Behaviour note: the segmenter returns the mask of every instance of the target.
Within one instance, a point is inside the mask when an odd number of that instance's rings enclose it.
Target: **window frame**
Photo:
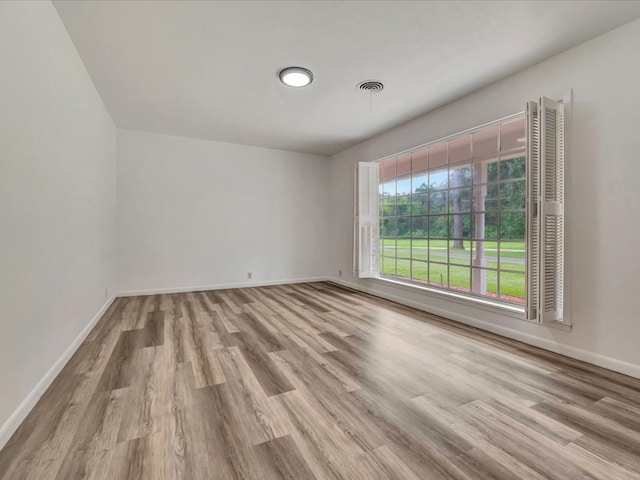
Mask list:
[[[364,278],[413,293],[422,292],[437,299],[445,300],[511,317],[525,320],[540,325],[570,331],[572,327],[571,302],[571,256],[568,246],[571,245],[572,235],[569,222],[571,208],[570,195],[573,185],[565,180],[572,177],[573,166],[567,161],[571,153],[571,134],[573,93],[571,88],[557,101],[540,96],[537,106],[547,112],[552,108],[556,110],[557,119],[559,127],[554,131],[543,130],[540,137],[531,136],[533,132],[530,111],[537,102],[526,102],[526,115],[525,122],[527,151],[525,155],[527,178],[525,211],[527,218],[525,239],[527,255],[525,271],[526,290],[524,309],[519,304],[499,302],[485,296],[477,296],[431,287],[427,284],[417,284],[409,281],[404,277],[397,279],[381,277],[369,271],[365,276],[358,266],[360,254],[356,240],[361,227],[356,209],[354,228],[354,274],[356,278]],[[544,235],[536,236],[529,218],[531,212],[537,212],[531,217],[539,217],[541,211],[549,218],[560,214],[561,226],[560,236],[552,240],[551,248],[559,249],[561,262],[554,264],[561,281],[553,281],[560,290],[547,290],[546,277],[542,276],[536,277],[531,265],[528,252],[535,250],[545,256],[549,240]],[[548,165],[560,173],[561,188],[565,191],[559,198],[547,198],[547,203],[539,201],[534,209],[530,208],[532,198],[537,190],[529,188],[528,180],[530,171],[545,167],[540,165]],[[523,114],[519,112],[514,114],[390,155],[381,158],[375,161],[361,161],[356,163],[356,180],[360,179],[360,166],[366,166],[388,158],[395,157],[499,123],[505,122]],[[539,304],[544,310],[531,309],[529,289],[534,282],[532,278],[537,278],[535,289],[545,288],[544,295],[550,295],[555,303],[556,292],[561,300],[549,309],[547,302]],[[557,157],[549,157],[548,151],[537,158],[541,161],[538,167],[531,165],[529,160],[535,158],[530,152],[529,145],[538,149],[548,141],[559,144]],[[428,310],[438,314],[453,315],[447,311],[438,312],[439,308],[430,306]],[[537,238],[538,250],[531,248],[531,238]],[[359,192],[354,189],[354,207],[358,204]],[[406,301],[410,304],[414,304],[423,309],[422,302]],[[538,268],[549,267],[545,264],[538,264]],[[531,178],[536,178],[540,181],[539,177],[532,174]],[[554,313],[553,308],[561,309]],[[379,240],[374,242],[378,248]],[[376,221],[376,230],[380,224]],[[374,230],[368,225],[369,231]],[[378,172],[376,167],[376,182]]]
[[[390,155],[378,159],[372,162],[382,166],[385,161],[400,158],[442,143],[446,161],[441,167],[447,180],[444,188],[424,192],[425,195],[441,195],[444,191],[447,198],[444,211],[439,214],[430,211],[430,206],[424,214],[414,214],[412,207],[412,198],[421,192],[416,193],[413,183],[414,173],[428,177],[438,168],[427,165],[426,170],[420,169],[414,172],[411,167],[407,177],[410,181],[411,188],[407,195],[397,193],[397,183],[399,178],[396,164],[395,175],[388,178],[396,181],[393,198],[396,207],[390,216],[380,215],[379,256],[379,280],[396,284],[403,284],[434,292],[449,294],[456,298],[460,297],[517,313],[524,317],[526,296],[522,303],[499,299],[501,273],[522,275],[526,294],[526,264],[521,272],[502,268],[500,260],[501,243],[500,232],[496,232],[496,238],[484,240],[496,243],[495,268],[480,268],[489,274],[496,276],[497,289],[496,298],[473,292],[471,284],[474,273],[473,254],[477,239],[473,228],[476,212],[470,204],[468,211],[457,214],[469,217],[469,235],[461,240],[469,245],[469,262],[452,263],[450,256],[450,247],[446,247],[446,257],[441,261],[430,261],[430,240],[438,240],[426,233],[426,247],[427,257],[424,261],[413,257],[413,227],[407,237],[396,235],[392,237],[383,237],[383,222],[388,220],[409,219],[411,226],[414,219],[423,217],[428,222],[432,219],[444,218],[448,226],[447,237],[438,239],[449,244],[456,239],[450,233],[450,224],[455,214],[451,213],[451,204],[450,192],[468,188],[471,193],[469,200],[472,204],[474,188],[478,186],[496,186],[496,208],[491,211],[499,218],[502,212],[511,213],[514,209],[502,209],[499,194],[502,185],[518,181],[526,185],[526,171],[523,178],[501,180],[499,172],[502,161],[524,157],[525,165],[527,150],[525,144],[501,152],[501,125],[521,120],[526,123],[526,110],[505,117]],[[496,152],[474,159],[471,143],[468,159],[451,163],[449,155],[450,142],[467,137],[493,127],[496,127]],[[472,173],[469,185],[451,185],[451,168],[469,166],[471,173],[477,163],[489,160],[497,162],[497,178],[493,181],[489,181],[474,185]],[[462,291],[451,286],[449,277],[452,269],[461,268],[468,270],[470,280],[469,291]],[[409,238],[410,250],[409,255],[400,257],[396,248],[392,255],[385,255],[385,240],[396,241]],[[438,270],[446,270],[446,286],[439,287],[429,283],[432,264]],[[427,269],[426,282],[417,281],[413,274],[414,262],[424,263]],[[410,206],[408,215],[399,215],[397,199],[409,197]],[[398,261],[409,264],[409,277],[397,276]],[[383,272],[385,260],[395,264],[395,274],[387,274]],[[526,217],[526,204],[516,212]],[[520,241],[526,243],[526,234],[520,239],[507,239],[503,241]],[[381,173],[379,180],[381,187],[385,183]],[[523,226],[526,227],[526,219],[523,217]]]

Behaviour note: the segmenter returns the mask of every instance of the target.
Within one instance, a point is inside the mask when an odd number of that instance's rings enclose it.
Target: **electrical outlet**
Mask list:
[[[247,275],[247,279],[251,279],[252,277],[252,272],[248,272]]]
[[[342,271],[340,268],[339,273],[340,278],[342,275]]]

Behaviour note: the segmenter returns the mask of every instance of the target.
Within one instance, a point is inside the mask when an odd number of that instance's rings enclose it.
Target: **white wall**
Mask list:
[[[0,447],[60,366],[57,362],[105,303],[105,288],[114,289],[114,266],[117,140],[115,127],[52,4],[48,2],[0,2],[0,367]]]
[[[334,156],[332,160],[332,245],[334,271],[341,267],[345,273],[344,281],[386,296],[393,296],[435,312],[621,371],[640,376],[640,325],[636,300],[640,262],[640,212],[637,195],[639,178],[640,126],[640,64],[637,60],[637,51],[640,44],[640,21],[636,21],[579,46]],[[542,95],[559,98],[572,87],[574,95],[571,141],[572,152],[568,162],[568,194],[567,230],[572,274],[570,279],[573,331],[567,332],[465,307],[439,297],[414,293],[402,288],[391,287],[378,280],[358,281],[351,276],[352,227],[351,209],[353,164],[357,161],[369,161],[524,110],[525,101]]]
[[[275,282],[316,277],[327,275],[329,239],[328,192],[330,165],[327,157],[119,129],[118,196],[118,251],[120,288],[124,291],[133,291]],[[247,280],[247,272],[252,272],[253,280]]]

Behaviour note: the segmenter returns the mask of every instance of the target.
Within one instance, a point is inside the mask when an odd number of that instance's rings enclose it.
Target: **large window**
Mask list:
[[[379,276],[487,297],[509,303],[524,304],[526,287],[525,276],[526,241],[525,116],[521,114],[508,120],[480,128],[428,146],[382,160],[379,164]]]
[[[522,306],[528,319],[543,322],[563,321],[564,108],[562,103],[543,98],[538,102],[529,102],[525,112],[373,162],[361,162],[358,167],[354,245],[355,265],[359,276],[393,280],[438,290],[443,290],[504,305]]]

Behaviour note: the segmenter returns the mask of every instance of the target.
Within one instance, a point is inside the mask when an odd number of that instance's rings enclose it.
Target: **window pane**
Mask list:
[[[397,267],[396,274],[398,277],[402,277],[410,279],[411,277],[411,260],[405,259],[397,259]]]
[[[450,215],[448,220],[449,226],[449,231],[448,236],[452,239],[467,239],[471,238],[471,226],[472,228],[471,215],[469,214],[460,214],[458,215]]]
[[[436,262],[440,262],[444,263],[447,262],[448,254],[447,240],[429,239],[429,261]]]
[[[397,217],[397,237],[409,237],[411,228],[411,217]]]
[[[391,180],[395,181],[396,175],[396,157],[381,161],[380,172],[380,178],[383,179],[383,183],[387,183]]]
[[[423,216],[419,217],[415,216],[412,219],[412,238],[426,238],[427,236],[428,226],[427,217]]]
[[[493,127],[489,127],[473,134],[473,157],[476,158],[491,156],[497,157],[498,153],[498,126]]]
[[[405,196],[397,197],[397,206],[396,210],[398,216],[403,216],[411,214],[411,196]]]
[[[470,162],[464,164],[456,165],[451,167],[449,171],[450,175],[450,188],[456,188],[464,186],[470,186],[472,179],[472,171]]]
[[[429,148],[429,168],[432,169],[445,166],[447,165],[447,146],[445,142],[443,142],[434,145]]]
[[[411,177],[405,177],[403,178],[398,178],[397,183],[396,190],[396,194],[399,195],[406,195],[411,193]]]
[[[500,262],[500,268],[506,270],[512,270],[520,272],[525,272],[525,244],[524,240],[519,242],[500,242],[499,246]]]
[[[431,239],[448,239],[448,215],[433,215],[429,217],[429,229],[428,234]]]
[[[428,213],[428,194],[424,193],[414,194],[412,197],[412,215],[422,215]]]
[[[395,217],[387,217],[381,219],[380,234],[382,238],[396,237],[396,221]]]
[[[397,258],[401,258],[410,259],[411,257],[411,243],[410,239],[398,239],[397,241],[396,250]]]
[[[501,272],[500,275],[500,298],[504,300],[516,303],[524,304],[525,294],[525,275],[521,274]]]
[[[387,217],[394,216],[396,211],[395,198],[393,197],[384,197],[379,200],[380,217]]]
[[[454,189],[449,191],[449,213],[460,213],[469,212],[471,207],[471,188],[462,188],[460,189]]]
[[[500,219],[500,238],[503,240],[521,240],[525,238],[525,227],[526,221],[525,212],[502,212]]]
[[[386,238],[382,240],[381,244],[382,255],[386,257],[396,257],[396,238]]]
[[[382,274],[395,276],[396,274],[396,266],[395,262],[396,262],[395,258],[384,257],[383,256],[382,261],[380,268]]]
[[[522,273],[524,274],[524,258],[517,258],[510,256],[503,256],[501,251],[500,258],[500,270],[505,271],[507,270],[511,272]]]
[[[384,183],[382,185],[382,193],[384,197],[395,197],[396,193],[396,184],[395,179],[391,181],[385,180],[384,179]]]
[[[468,267],[456,266],[449,266],[449,284],[451,288],[457,291],[464,291],[469,292],[470,290],[471,278],[470,280],[471,271]]]
[[[506,210],[526,209],[526,180],[518,180],[516,181],[508,182],[500,184],[500,208]]]
[[[448,204],[447,199],[448,197],[446,189],[445,191],[440,191],[434,192],[429,194],[429,213],[432,214],[447,213],[448,208]]]
[[[412,265],[412,279],[415,281],[426,282],[427,276],[427,263],[413,260]]]
[[[450,240],[449,243],[449,262],[452,264],[471,266],[471,242],[468,240]]]
[[[499,174],[500,180],[517,179],[525,179],[525,173],[526,163],[524,155],[518,157],[500,161]]]
[[[428,148],[424,148],[413,152],[411,157],[412,159],[412,171],[415,172],[420,171],[427,170],[428,166]]]
[[[415,260],[420,260],[427,261],[427,240],[421,239],[412,239],[412,258]]]
[[[431,263],[429,265],[429,279],[428,277],[429,284],[443,288],[447,288],[448,284],[448,270],[447,265],[443,265]]]
[[[514,121],[503,123],[500,128],[501,134],[501,151],[506,151],[518,148],[521,148],[525,146],[525,140],[526,134],[525,132],[526,126],[524,118],[520,118]]]
[[[429,176],[429,190],[440,190],[448,188],[448,169],[441,169],[439,170],[430,171]]]
[[[428,175],[426,171],[424,172],[418,172],[413,174],[412,181],[412,192],[427,192]]]
[[[466,135],[461,137],[454,139],[449,142],[449,163],[452,164],[468,161],[471,157],[471,135]]]
[[[403,154],[397,157],[396,170],[396,174],[398,178],[405,177],[409,177],[411,173],[411,153],[406,153],[408,154]]]

